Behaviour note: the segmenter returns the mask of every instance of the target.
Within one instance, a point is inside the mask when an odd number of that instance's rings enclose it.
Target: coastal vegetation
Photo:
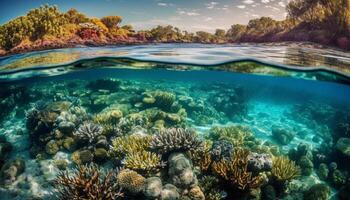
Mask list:
[[[66,12],[61,12],[57,6],[44,5],[38,8],[31,10],[24,16],[18,17],[0,26],[0,54],[14,53],[39,49],[66,47],[82,44],[91,46],[92,45],[159,42],[192,43],[212,43],[259,42],[302,41],[309,41],[327,45],[337,46],[344,49],[350,49],[350,0],[291,0],[286,8],[288,14],[285,20],[279,21],[273,19],[269,17],[264,17],[250,20],[247,25],[237,24],[232,25],[228,30],[218,29],[213,33],[202,31],[191,33],[170,25],[164,26],[157,26],[149,30],[143,30],[135,31],[131,25],[121,25],[122,21],[122,16],[107,16],[100,18],[91,18],[80,12],[75,9],[71,9]]]

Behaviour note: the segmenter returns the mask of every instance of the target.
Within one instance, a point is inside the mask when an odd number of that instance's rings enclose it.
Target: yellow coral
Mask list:
[[[120,186],[130,192],[135,194],[140,192],[143,190],[145,183],[145,178],[141,175],[139,174],[135,171],[127,169],[121,170],[117,177],[117,181]]]
[[[190,159],[193,161],[194,165],[198,166],[199,167],[201,171],[207,171],[211,165],[212,163],[212,157],[210,153],[211,145],[212,145],[210,141],[206,141],[203,149],[199,148],[200,149],[195,149],[194,151],[190,151],[187,153]]]
[[[128,135],[130,136],[125,136],[116,138],[113,142],[113,149],[116,153],[125,155],[128,154],[144,151],[150,147],[150,145],[152,138],[151,136],[142,136]]]
[[[119,110],[110,110],[97,114],[94,118],[94,122],[100,124],[104,124],[115,125],[123,115],[123,113]]]
[[[233,145],[237,147],[241,147],[245,145],[244,144],[248,142],[252,139],[253,134],[252,133],[247,127],[241,126],[230,126],[226,127],[213,127],[210,131],[208,138],[209,138],[215,141],[224,139],[230,141]]]
[[[161,161],[160,155],[159,155],[155,153],[144,151],[138,151],[140,152],[135,152],[128,154],[127,155],[124,162],[125,166],[136,171],[143,172],[148,173],[146,174],[157,172],[160,166],[161,167],[162,166]]]
[[[273,160],[272,175],[279,181],[286,181],[291,180],[299,176],[300,176],[301,171],[300,167],[296,165],[294,161],[291,161],[288,157],[282,156],[278,156],[280,157],[274,157]]]
[[[221,177],[229,182],[236,187],[241,190],[244,190],[253,188],[257,188],[261,186],[265,178],[261,175],[253,176],[251,172],[248,171],[248,161],[247,157],[249,153],[249,151],[242,149],[237,149],[234,153],[234,154],[233,158],[229,161],[223,160],[219,162],[214,162],[212,165],[212,170]]]

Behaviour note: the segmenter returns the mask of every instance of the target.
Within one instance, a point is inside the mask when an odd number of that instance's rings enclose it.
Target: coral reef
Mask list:
[[[67,200],[89,199],[92,200],[111,200],[122,199],[123,195],[120,187],[117,183],[117,176],[115,171],[111,171],[105,172],[97,167],[96,165],[84,165],[78,167],[71,172],[67,171],[60,172],[56,179],[54,183],[55,188],[58,190],[57,195],[58,199]]]
[[[313,185],[306,193],[305,192],[304,199],[311,200],[328,200],[330,196],[331,191],[330,187],[324,184],[315,184],[317,185]]]
[[[225,140],[230,141],[233,145],[235,147],[241,147],[254,140],[253,135],[249,128],[244,126],[238,126],[217,127],[215,127],[211,128],[207,137],[207,138],[212,140],[213,141]]]
[[[129,192],[133,194],[136,194],[142,191],[143,191],[145,184],[145,179],[143,176],[132,170],[126,169],[122,170],[121,170],[117,176],[117,183],[124,189]]]
[[[294,161],[291,161],[288,157],[282,156],[278,156],[280,157],[274,157],[273,160],[272,168],[271,172],[274,177],[279,181],[288,181],[300,176],[301,172],[301,171],[300,167],[296,165]]]
[[[127,154],[125,158],[124,163],[125,167],[145,174],[151,174],[157,172],[160,168],[164,166],[164,164],[161,160],[160,155],[151,152],[145,151],[141,151],[137,152],[132,152]]]
[[[95,140],[96,142],[97,137],[102,134],[103,130],[102,126],[89,122],[84,122],[78,129],[78,130],[73,133],[73,135],[83,141],[87,141],[89,143],[93,143]]]
[[[193,171],[193,167],[191,162],[184,154],[180,153],[174,153],[169,156],[168,163],[169,167],[168,172],[168,174],[172,183],[176,186],[182,188],[187,188],[192,185],[197,183],[197,179],[195,174]]]
[[[154,136],[151,142],[151,148],[156,151],[162,154],[164,154],[176,151],[183,151],[181,152],[200,149],[204,147],[204,145],[203,141],[199,139],[195,132],[189,129],[177,128],[170,128],[163,131],[160,131],[156,134]]]
[[[264,176],[260,174],[255,176],[250,172],[248,170],[248,159],[249,151],[242,149],[237,149],[234,153],[233,158],[229,161],[222,161],[213,163],[213,171],[221,177],[227,181],[235,187],[241,190],[245,190],[253,188],[257,188],[261,186],[264,182]]]

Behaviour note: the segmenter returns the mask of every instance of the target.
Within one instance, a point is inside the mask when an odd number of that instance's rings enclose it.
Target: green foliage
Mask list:
[[[245,32],[246,30],[246,26],[244,25],[238,24],[234,24],[236,25],[232,25],[230,29],[227,32],[227,36],[230,40],[235,41],[241,37]]]
[[[84,14],[77,11],[76,9],[72,8],[66,12],[65,15],[66,20],[67,18],[68,23],[75,24],[77,24],[89,22],[89,18],[84,15]]]
[[[301,23],[308,24],[312,28],[320,28],[326,30],[331,30],[336,35],[340,35],[349,34],[350,24],[350,0],[294,0],[289,3],[287,7],[288,17],[292,19]]]
[[[118,28],[118,25],[122,22],[122,18],[119,16],[107,16],[102,18],[101,17],[101,22],[109,29]]]
[[[177,29],[172,26],[168,25],[169,26],[158,26],[155,28],[151,29],[149,33],[150,33],[149,38],[150,39],[157,42],[177,41],[181,38],[181,33],[178,32]]]
[[[196,42],[207,43],[208,43],[212,42],[213,36],[213,35],[207,32],[202,31],[198,31],[197,33],[196,31],[196,35],[195,38]]]

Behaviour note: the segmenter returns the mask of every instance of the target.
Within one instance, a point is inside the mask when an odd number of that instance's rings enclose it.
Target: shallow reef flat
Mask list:
[[[234,84],[223,81],[176,81],[168,79],[116,78],[101,78],[88,80],[83,78],[78,79],[56,79],[14,84],[4,84],[0,93],[1,120],[0,135],[0,174],[1,180],[0,195],[2,199],[82,199],[103,200],[126,199],[174,199],[197,200],[244,199],[298,199],[317,200],[338,199],[345,200],[350,198],[349,168],[350,164],[350,109],[343,97],[348,95],[340,95],[338,101],[321,101],[318,95],[299,90],[281,94],[286,89],[252,87],[248,84],[246,79],[238,79],[243,84]]]

